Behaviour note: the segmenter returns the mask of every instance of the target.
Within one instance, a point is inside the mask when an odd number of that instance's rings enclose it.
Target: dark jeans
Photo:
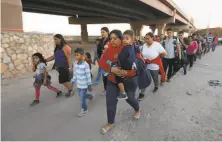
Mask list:
[[[202,47],[203,53],[204,55],[207,51],[206,44],[204,43],[202,43]]]
[[[103,80],[104,88],[105,92],[107,89],[107,85],[108,77],[103,75]]]
[[[187,71],[187,66],[189,63],[187,55],[187,53],[184,53],[181,60],[181,64],[183,68],[184,72],[184,75]]]
[[[194,54],[192,55],[187,55],[187,57],[191,68],[193,66],[194,58]]]
[[[117,96],[120,92],[118,85],[113,83],[110,81],[108,81],[107,91],[106,98],[107,115],[108,121],[109,124],[113,124],[115,122],[115,118],[117,106],[118,99],[117,101]],[[127,100],[126,98],[126,102],[133,107],[135,111],[139,111],[139,103],[135,97],[135,93],[137,88],[137,77],[134,77],[130,79],[124,81],[124,85],[128,98]]]
[[[197,58],[197,54],[196,52],[193,56],[193,62],[195,62]]]
[[[163,60],[164,71],[166,72],[169,65],[168,74],[167,72],[167,77],[169,80],[172,76],[174,61],[176,59],[172,58],[174,59],[169,59],[163,58],[162,62]]]
[[[212,44],[212,51],[215,51],[217,44]]]

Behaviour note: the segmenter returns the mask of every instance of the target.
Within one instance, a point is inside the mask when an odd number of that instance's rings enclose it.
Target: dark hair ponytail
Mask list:
[[[119,30],[114,30],[110,32],[110,36],[111,34],[115,34],[121,41],[122,39],[122,32]]]

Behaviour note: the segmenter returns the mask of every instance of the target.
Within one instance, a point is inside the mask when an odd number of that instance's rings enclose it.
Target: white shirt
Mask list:
[[[43,74],[44,72],[45,67],[46,69],[46,64],[44,63],[39,63],[37,66],[37,68],[35,72],[35,75]]]
[[[152,60],[158,57],[161,53],[166,52],[162,45],[159,43],[154,41],[152,45],[148,47],[146,43],[141,47],[141,51],[144,59],[146,60],[147,59]],[[147,65],[147,69],[152,70],[159,70],[159,65],[152,63]]]
[[[178,37],[177,40],[175,39],[173,39],[173,38],[172,36],[169,40],[168,36],[165,41],[165,49],[168,55],[164,58],[166,58],[170,59],[175,58],[175,53],[174,44],[174,40],[175,40],[176,40],[176,45],[180,43],[179,42]]]

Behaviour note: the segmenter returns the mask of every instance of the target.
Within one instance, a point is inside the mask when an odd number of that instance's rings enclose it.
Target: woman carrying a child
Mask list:
[[[117,102],[118,102],[117,98],[120,93],[120,89],[118,85],[116,80],[116,76],[122,77],[125,78],[123,82],[125,91],[127,95],[127,97],[126,102],[135,109],[134,119],[139,119],[141,114],[140,111],[140,107],[138,102],[136,98],[135,97],[136,90],[138,85],[137,83],[136,70],[134,69],[126,70],[120,69],[117,67],[110,67],[110,72],[108,76],[107,91],[106,98],[107,116],[108,122],[101,130],[101,134],[105,134],[110,130],[112,129],[114,125],[116,112],[117,106]],[[122,38],[122,32],[119,30],[113,30],[110,34],[111,41],[108,44],[108,48],[105,52],[102,58],[106,58],[111,62],[115,61],[115,55],[120,53],[122,51],[118,49],[123,49]],[[133,41],[133,37],[132,37],[132,41]],[[127,40],[131,40],[131,39],[127,39]],[[109,57],[106,56],[108,55]]]

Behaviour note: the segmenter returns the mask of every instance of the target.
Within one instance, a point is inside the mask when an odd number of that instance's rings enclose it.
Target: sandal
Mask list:
[[[134,116],[135,121],[136,120],[140,119],[141,113],[141,109],[139,109],[139,114],[137,111],[135,115]]]
[[[111,130],[114,126],[115,125],[109,126],[109,124],[106,124],[101,130],[101,134],[105,135],[105,134]]]

